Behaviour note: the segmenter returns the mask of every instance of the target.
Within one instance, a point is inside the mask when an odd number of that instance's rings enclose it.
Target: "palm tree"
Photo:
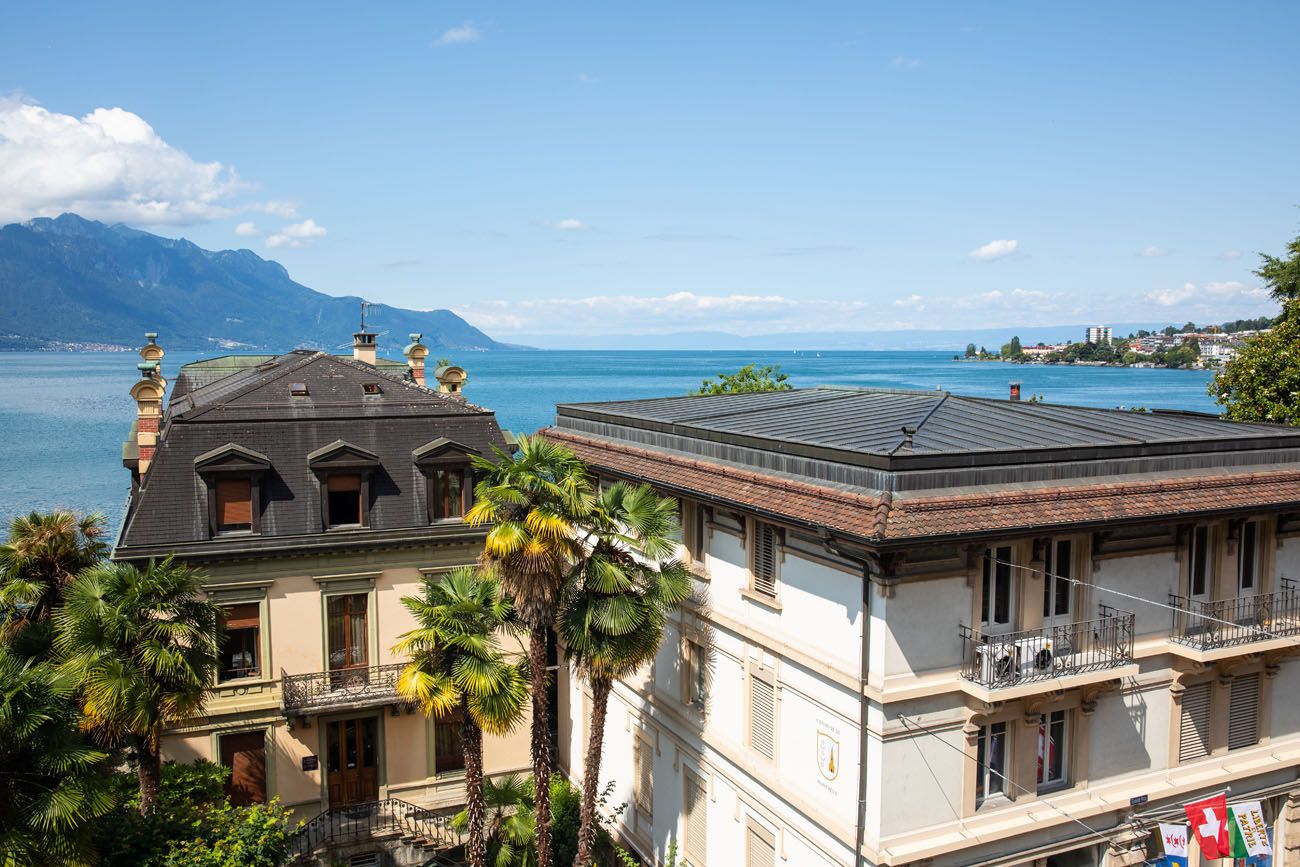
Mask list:
[[[108,753],[93,747],[78,730],[75,708],[70,701],[72,683],[58,674],[50,663],[24,658],[0,644],[0,862],[8,867],[24,867],[52,863],[84,865],[94,861],[91,834],[95,821],[115,806],[108,774]]]
[[[485,781],[484,800],[486,811],[485,830],[488,858],[493,867],[537,867],[535,798],[531,781],[516,774]],[[465,829],[469,822],[468,809],[455,815],[452,821],[453,828]]]
[[[548,695],[546,687],[547,643],[556,612],[556,605],[568,571],[581,553],[574,535],[575,523],[591,511],[594,497],[585,465],[568,449],[539,437],[520,437],[517,451],[513,456],[497,450],[495,462],[477,456],[473,462],[480,479],[475,488],[476,503],[465,515],[469,525],[491,524],[481,559],[493,567],[513,600],[517,617],[529,631],[529,660],[532,700],[532,752],[535,787],[538,867],[551,867],[552,855],[549,781],[551,768]]]
[[[589,741],[585,760],[576,867],[590,867],[593,851],[599,775],[608,700],[614,680],[631,675],[653,660],[661,641],[668,614],[689,596],[693,585],[689,570],[670,556],[675,550],[676,504],[673,499],[660,497],[648,485],[633,486],[620,482],[603,491],[588,519],[583,522],[583,542],[586,553],[565,596],[557,627],[574,670],[590,683],[592,694]]]
[[[10,525],[8,542],[0,546],[0,618],[5,638],[12,642],[11,647],[22,655],[43,659],[49,652],[51,612],[62,603],[65,587],[79,571],[100,561],[108,550],[104,540],[104,519],[99,513],[80,517],[68,511],[57,510],[46,514],[35,512],[14,519]]]
[[[83,571],[66,588],[64,606],[55,613],[55,648],[62,658],[61,668],[76,679],[85,724],[111,743],[128,742],[137,760],[142,815],[152,813],[161,781],[160,738],[164,727],[199,715],[219,669],[220,607],[202,597],[201,577],[197,572],[169,557],[142,570],[131,564],[99,564]]]
[[[505,734],[522,719],[528,679],[523,666],[510,663],[497,644],[497,635],[510,626],[510,602],[503,597],[498,581],[472,567],[461,567],[436,580],[425,580],[422,597],[403,597],[402,604],[414,615],[418,627],[401,635],[394,651],[412,656],[397,682],[398,693],[430,716],[460,716],[460,737],[465,763],[467,796],[468,854],[472,867],[486,867],[485,819],[482,733]]]

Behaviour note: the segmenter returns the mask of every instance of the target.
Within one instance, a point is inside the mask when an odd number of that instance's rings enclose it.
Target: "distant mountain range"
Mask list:
[[[157,331],[168,349],[284,350],[297,347],[332,349],[348,344],[358,325],[361,298],[328,296],[293,281],[284,267],[246,250],[207,251],[188,241],[169,239],[120,225],[109,225],[68,214],[0,227],[0,349],[138,347],[145,331]],[[489,350],[519,348],[496,341],[448,310],[416,311],[376,304],[370,308],[366,320],[378,332],[389,332],[380,339],[381,352],[406,344],[408,332],[421,332],[432,350]]]

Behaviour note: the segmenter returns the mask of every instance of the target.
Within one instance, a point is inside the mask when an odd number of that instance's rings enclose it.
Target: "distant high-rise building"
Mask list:
[[[1103,345],[1108,345],[1112,343],[1112,328],[1108,326],[1092,326],[1087,329],[1086,338],[1086,342],[1090,344]]]

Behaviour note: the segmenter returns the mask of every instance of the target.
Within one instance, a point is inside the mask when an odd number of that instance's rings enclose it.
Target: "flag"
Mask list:
[[[1172,824],[1160,823],[1159,828],[1164,854],[1164,863],[1170,867],[1188,867],[1188,826],[1184,824]]]
[[[1229,835],[1228,827],[1229,821],[1226,799],[1226,794],[1221,794],[1186,804],[1185,811],[1204,859],[1213,860],[1230,856]]]
[[[1249,858],[1254,856],[1271,854],[1267,825],[1260,802],[1256,801],[1232,805],[1229,809],[1232,819],[1230,823],[1230,834],[1232,858]]]

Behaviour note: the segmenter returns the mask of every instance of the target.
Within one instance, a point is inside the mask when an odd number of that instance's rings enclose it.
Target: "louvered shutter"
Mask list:
[[[704,867],[706,862],[707,844],[707,793],[703,778],[688,769],[685,773],[686,799],[686,854],[693,867]]]
[[[252,526],[251,481],[247,479],[223,479],[216,482],[216,497],[218,517],[217,521],[219,528],[246,526]]]
[[[635,797],[636,806],[648,817],[653,816],[653,772],[652,749],[648,744],[637,741],[635,752],[637,782]]]
[[[1258,742],[1258,717],[1260,681],[1258,673],[1235,677],[1231,683],[1230,692],[1228,730],[1228,749],[1232,750],[1253,746]]]
[[[762,522],[755,522],[755,541],[753,559],[754,591],[774,597],[776,593],[776,532],[774,528]]]
[[[1210,725],[1211,683],[1203,683],[1187,687],[1183,695],[1180,724],[1179,761],[1184,762],[1202,758],[1210,754]]]
[[[774,839],[759,828],[751,824],[747,829],[747,841],[746,845],[747,855],[746,867],[775,867],[775,854]]]
[[[223,613],[223,622],[227,630],[246,628],[260,628],[260,607],[257,602],[226,606]]]
[[[751,674],[750,705],[750,742],[752,747],[761,754],[770,759],[774,756],[775,724],[775,691],[772,683]]]

